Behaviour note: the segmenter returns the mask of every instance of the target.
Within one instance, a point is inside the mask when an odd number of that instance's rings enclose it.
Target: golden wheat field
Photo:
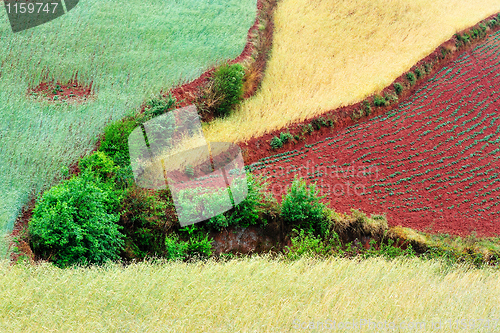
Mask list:
[[[434,50],[456,32],[471,26],[490,15],[500,11],[500,1],[496,0],[386,0],[283,0],[278,3],[275,15],[275,28],[272,52],[260,91],[252,98],[244,102],[240,109],[226,119],[214,121],[203,129],[208,141],[239,142],[275,129],[283,128],[289,123],[303,120],[334,108],[355,103],[389,85],[392,81]]]
[[[103,268],[61,270],[49,265],[34,266],[24,265],[11,266],[6,262],[0,263],[0,331],[7,332],[255,332],[333,331],[309,328],[310,322],[315,325],[336,323],[335,332],[354,331],[348,328],[340,329],[340,323],[390,325],[395,325],[396,329],[390,331],[455,332],[460,331],[461,320],[483,320],[475,329],[465,331],[484,332],[497,331],[492,326],[500,316],[500,276],[489,269],[482,270],[459,268],[447,271],[439,262],[410,259],[389,262],[378,258],[363,261],[340,259],[320,260],[303,258],[297,261],[274,260],[263,256],[216,263],[212,262],[191,264],[177,262],[133,264],[125,268],[117,265]],[[385,331],[364,326],[355,331]],[[434,328],[440,321],[441,329]]]

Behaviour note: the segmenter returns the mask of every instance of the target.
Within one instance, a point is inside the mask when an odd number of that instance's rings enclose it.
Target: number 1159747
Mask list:
[[[19,3],[17,2],[12,4],[10,3],[6,3],[7,13],[13,13],[17,14],[18,13],[22,14],[27,13],[47,13],[47,14],[51,13],[55,13],[58,3]]]

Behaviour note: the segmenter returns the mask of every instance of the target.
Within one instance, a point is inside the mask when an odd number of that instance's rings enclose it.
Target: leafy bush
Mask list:
[[[80,160],[78,164],[80,169],[89,171],[98,178],[103,181],[114,181],[117,172],[119,167],[115,165],[113,161],[107,155],[101,151],[96,151],[90,155],[85,157]]]
[[[494,28],[495,26],[500,25],[500,18],[496,19],[494,18],[490,20],[487,23],[487,24],[490,28]]]
[[[429,74],[431,72],[432,68],[432,64],[428,62],[427,61],[424,65],[424,69],[426,74]]]
[[[306,182],[296,176],[283,200],[281,210],[283,219],[289,223],[295,224],[304,229],[308,232],[312,231],[316,231],[322,234],[325,232],[328,227],[328,222],[325,215],[325,210],[326,206],[319,201],[326,196],[319,196],[318,193],[319,192],[314,184],[307,186]]]
[[[262,180],[249,173],[247,175],[246,184],[248,189],[246,198],[233,209],[229,211],[214,217],[207,221],[207,226],[218,231],[225,227],[234,226],[246,227],[258,224],[265,225],[266,221],[261,219],[261,215],[272,201],[272,197],[266,194],[265,190],[266,184],[262,182]],[[237,184],[231,186],[238,191]]]
[[[217,88],[224,97],[218,109],[218,116],[226,116],[235,105],[239,104],[243,95],[243,78],[245,74],[245,68],[240,64],[236,64],[228,65],[226,64],[219,67],[214,73],[214,79]]]
[[[359,110],[354,110],[352,114],[351,113],[351,118],[353,121],[357,121],[363,117],[365,115],[363,109],[357,109]]]
[[[409,81],[411,85],[414,85],[416,81],[415,73],[414,75],[412,72],[408,72],[406,75],[407,80]]]
[[[281,140],[283,144],[288,142],[292,140],[293,138],[293,136],[288,132],[281,132],[280,135],[280,140]]]
[[[78,264],[101,264],[109,260],[119,260],[119,253],[124,246],[123,236],[120,232],[121,227],[117,223],[120,215],[116,213],[120,199],[110,186],[96,181],[91,172],[84,172],[78,177],[74,177],[50,189],[39,199],[33,212],[33,217],[29,224],[29,230],[33,250],[43,257],[53,261],[59,267],[65,267]]]
[[[416,78],[417,79],[418,79],[422,78],[423,74],[420,68],[416,68],[414,72],[415,72]]]
[[[273,137],[270,143],[271,147],[274,149],[278,149],[282,147],[283,146],[283,142],[282,141],[279,137],[275,136],[276,137]]]
[[[403,92],[403,88],[402,84],[396,82],[395,84],[394,82],[394,87],[396,94],[400,95]]]
[[[187,244],[187,253],[191,256],[197,258],[207,258],[211,256],[213,252],[212,248],[212,244],[214,240],[209,240],[208,234],[204,234],[198,233],[197,235],[190,237],[189,241]]]
[[[388,104],[393,103],[398,101],[398,95],[394,93],[385,93],[384,97]]]
[[[322,128],[320,127],[327,127],[328,125],[326,121],[323,117],[318,117],[320,118],[314,119],[311,121],[311,125],[313,126],[315,130],[318,130]]]
[[[177,222],[176,216],[167,214],[167,208],[173,213],[173,204],[170,197],[164,198],[157,194],[151,195],[145,190],[134,185],[126,189],[120,204],[120,217],[119,224],[123,226],[126,238],[125,255],[129,258],[143,257],[149,254],[155,255],[163,252],[162,241],[165,235],[165,231]]]
[[[373,102],[376,107],[382,107],[388,105],[388,101],[383,97],[379,95],[375,95],[374,100]]]
[[[196,99],[195,104],[201,112],[207,112],[216,116],[224,117],[224,116],[228,115],[233,107],[240,103],[243,95],[243,79],[245,75],[245,68],[240,64],[223,64],[215,70],[213,75],[205,85],[199,91]]]
[[[370,115],[372,111],[372,107],[370,103],[366,100],[364,100],[363,103],[363,109],[362,111],[361,109],[362,114],[363,112],[367,115]],[[362,115],[361,113],[361,118],[363,115],[363,113]]]
[[[128,118],[124,120],[112,123],[105,128],[104,133],[104,137],[99,148],[99,151],[103,152],[113,160],[115,164],[121,167],[126,167],[130,165],[130,158],[128,146],[128,138],[132,131],[140,124],[135,118]]]
[[[174,233],[166,236],[165,239],[166,254],[166,258],[170,260],[183,260],[187,258],[188,243],[186,242],[179,241],[179,236]]]
[[[319,237],[315,237],[312,233],[305,233],[305,231],[301,229],[300,231],[293,229],[293,232],[297,235],[291,238],[292,247],[286,247],[287,251],[288,249],[287,256],[288,258],[294,260],[298,259],[301,257],[326,257],[331,251],[332,247],[327,243],[329,242],[323,240]]]
[[[185,169],[185,174],[189,177],[193,177],[194,175],[194,169],[192,165],[187,165]]]
[[[370,242],[370,248],[362,253],[362,257],[366,258],[373,257],[384,257],[387,259],[393,259],[397,257],[403,256],[414,257],[416,254],[410,243],[406,249],[398,248],[400,247],[393,246],[395,240],[389,239],[387,241],[387,245],[383,242],[380,243],[379,249],[375,249],[376,242],[373,238]]]
[[[183,241],[179,240],[179,236],[174,233],[166,236],[165,239],[166,254],[166,258],[170,260],[182,260],[186,259],[190,256],[196,258],[206,258],[212,255],[212,246],[213,240],[209,240],[208,234],[202,235],[200,232],[196,235],[190,237],[188,241]]]
[[[310,122],[309,124],[305,126],[305,132],[309,134],[311,134],[314,130],[314,128],[312,124]]]
[[[174,109],[175,109],[178,104],[176,99],[170,94],[166,97],[161,96],[153,99],[147,102],[147,105],[145,109],[145,114],[148,118],[152,118],[158,116]]]

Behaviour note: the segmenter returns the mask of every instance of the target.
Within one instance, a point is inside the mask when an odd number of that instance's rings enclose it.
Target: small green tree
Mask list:
[[[313,230],[323,234],[328,229],[328,223],[325,216],[325,210],[326,206],[319,201],[326,196],[319,196],[319,191],[314,184],[307,186],[305,181],[297,177],[295,177],[291,187],[288,191],[283,200],[281,209],[284,220],[289,223],[296,224],[308,232]]]
[[[107,261],[119,259],[119,254],[124,245],[123,236],[119,231],[121,227],[117,223],[120,215],[116,213],[120,199],[110,185],[99,182],[88,170],[80,176],[71,178],[45,192],[36,205],[28,228],[32,246],[35,252],[43,257],[53,261],[56,266],[63,267],[79,264],[101,264]]]

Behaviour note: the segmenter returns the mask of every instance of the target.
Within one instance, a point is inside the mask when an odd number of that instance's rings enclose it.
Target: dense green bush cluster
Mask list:
[[[29,224],[29,231],[33,250],[44,258],[51,259],[58,267],[65,267],[73,265],[101,264],[107,261],[119,259],[119,255],[124,245],[123,236],[118,225],[119,215],[117,211],[121,198],[119,194],[108,184],[102,182],[87,168],[80,176],[69,179],[45,192],[43,196],[39,199],[33,212],[33,216]]]

